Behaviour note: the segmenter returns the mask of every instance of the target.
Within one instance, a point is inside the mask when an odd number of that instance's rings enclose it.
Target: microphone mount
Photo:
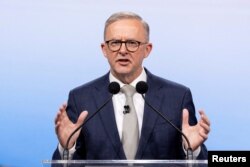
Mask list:
[[[123,114],[127,114],[130,113],[130,109],[129,105],[124,105],[124,109]]]

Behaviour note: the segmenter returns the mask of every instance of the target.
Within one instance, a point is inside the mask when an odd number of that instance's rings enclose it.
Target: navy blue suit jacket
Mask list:
[[[112,99],[101,111],[82,128],[81,132],[76,144],[76,151],[72,159],[126,159],[119,136],[116,124]],[[185,154],[182,145],[182,136],[170,125],[145,104],[142,128],[136,159],[185,159]],[[190,115],[189,123],[194,126],[197,122],[195,115],[195,110],[190,90],[186,87],[176,83],[157,77],[146,70],[147,76],[147,83],[149,87],[148,91],[146,94],[146,100],[153,106],[172,121],[175,125],[181,129],[182,117],[182,112],[183,108],[188,108]],[[69,95],[67,113],[70,119],[75,122],[82,111],[87,110],[90,116],[112,95],[108,92],[109,78],[109,74],[107,74],[102,77],[72,90]],[[200,154],[196,159],[207,159],[207,152],[206,147],[202,144]],[[53,155],[53,159],[61,159],[61,158],[57,148]]]

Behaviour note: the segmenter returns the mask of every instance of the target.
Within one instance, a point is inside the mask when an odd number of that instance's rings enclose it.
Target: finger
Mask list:
[[[64,102],[59,108],[61,111],[66,110],[67,106],[67,103]]]
[[[60,111],[62,111],[66,109],[65,105],[63,103],[59,108]]]
[[[207,124],[203,122],[200,122],[200,124],[201,130],[207,134],[210,132],[210,126]]]
[[[202,129],[201,130],[205,132],[207,135],[210,131],[210,126],[207,124],[203,122],[200,122],[200,126]]]
[[[67,104],[65,101],[62,105],[62,106],[66,111]]]
[[[64,119],[66,118],[64,117],[67,117],[66,111],[66,107],[67,107],[66,103],[62,104],[59,108],[59,110],[56,116],[54,121],[56,125],[56,122],[61,121]]]
[[[184,127],[189,126],[189,113],[187,109],[183,109],[183,116],[182,120],[183,118],[182,123],[183,128]]]
[[[201,118],[201,120],[210,126],[210,120],[209,119],[203,110],[201,110],[199,111]]]
[[[87,111],[83,111],[78,118],[76,125],[77,124],[78,125],[83,124],[83,123],[86,118],[88,114],[88,112]]]
[[[203,142],[208,138],[208,134],[207,134],[203,132],[199,132],[199,135],[203,138]]]
[[[59,110],[62,112],[66,111],[66,107],[63,105],[61,106],[60,106]]]
[[[60,127],[60,122],[58,121],[55,125],[55,131],[57,135]]]
[[[54,123],[57,124],[58,120],[59,122],[60,112],[57,112],[56,116],[54,120]]]
[[[60,113],[61,111],[62,118],[67,117],[68,117],[66,110],[66,106],[62,105],[60,108]]]
[[[56,121],[62,121],[66,116],[67,115],[65,110],[64,109],[63,110],[61,106],[59,109],[58,115],[57,113]]]

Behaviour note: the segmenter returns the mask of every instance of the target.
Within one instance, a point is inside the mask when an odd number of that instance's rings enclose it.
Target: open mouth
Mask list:
[[[118,59],[118,61],[117,62],[122,65],[126,65],[130,63],[129,59]]]

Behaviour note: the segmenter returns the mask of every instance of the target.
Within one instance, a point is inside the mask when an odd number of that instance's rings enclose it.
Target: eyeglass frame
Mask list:
[[[120,50],[122,46],[123,42],[124,43],[127,50],[127,51],[132,52],[136,52],[139,48],[141,45],[148,44],[148,42],[142,42],[135,40],[128,40],[124,41],[120,40],[113,39],[109,40],[105,41],[105,42],[107,45],[110,51],[116,52]],[[138,43],[138,45],[136,49],[131,51],[131,49],[128,49],[127,44],[127,42],[131,42],[132,41]],[[109,44],[111,41],[115,41],[120,43],[120,47],[119,45],[118,49],[114,50],[111,49]]]

